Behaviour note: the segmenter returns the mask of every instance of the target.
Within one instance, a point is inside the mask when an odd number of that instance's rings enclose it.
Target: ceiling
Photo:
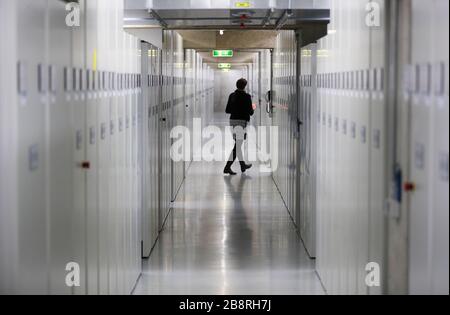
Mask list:
[[[215,30],[222,29],[265,29],[274,30],[302,28],[304,25],[313,23],[327,25],[330,19],[330,0],[199,0],[125,0],[125,26],[132,26],[152,27],[159,26],[165,29],[211,29]]]
[[[177,32],[184,38],[184,47],[188,49],[269,49],[274,48],[276,43],[277,31],[263,30],[234,30],[224,31],[221,36],[220,31],[212,30],[178,30]]]
[[[267,9],[231,10],[159,10],[151,9],[150,11],[146,10],[126,10],[125,25],[153,27],[162,25],[166,29],[238,29],[296,29],[300,28],[305,24],[313,23],[328,24],[330,15],[329,10],[287,10],[275,9],[271,10]],[[282,25],[283,17],[287,18]]]
[[[204,62],[214,66],[218,64],[219,63],[232,63],[233,65],[242,64],[246,64],[253,63],[254,59],[258,52],[259,51],[241,51],[235,50],[234,52],[234,56],[231,58],[213,58],[210,50],[198,50],[199,54],[203,58]]]
[[[185,48],[200,50],[205,49],[205,59],[211,58],[209,53],[213,49],[226,49],[243,50],[270,49],[275,47],[277,35],[281,29],[298,30],[302,32],[302,44],[307,45],[327,35],[330,18],[330,0],[125,0],[124,28],[146,30],[152,29],[175,30],[183,36]],[[249,62],[249,53],[237,53],[231,62]],[[220,30],[224,31],[223,35],[218,34]],[[212,59],[208,62],[217,62]]]

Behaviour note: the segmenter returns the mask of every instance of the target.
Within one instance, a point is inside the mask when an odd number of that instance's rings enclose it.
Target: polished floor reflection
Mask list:
[[[273,182],[269,174],[259,174],[257,168],[252,169],[245,175],[230,177],[222,175],[223,163],[203,163],[193,163],[170,217],[150,259],[144,262],[143,274],[135,290],[134,294],[234,295],[323,294],[323,289],[314,270],[314,262],[309,259],[305,251]],[[233,168],[238,169],[237,163]]]

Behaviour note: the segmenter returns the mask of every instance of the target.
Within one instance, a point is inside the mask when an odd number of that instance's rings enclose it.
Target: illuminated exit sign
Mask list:
[[[219,69],[231,69],[232,65],[229,63],[219,63],[218,66]]]
[[[216,58],[232,58],[234,55],[234,51],[232,50],[213,50],[213,57]]]

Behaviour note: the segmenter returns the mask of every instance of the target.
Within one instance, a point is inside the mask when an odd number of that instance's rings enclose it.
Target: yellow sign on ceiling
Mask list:
[[[251,2],[249,1],[237,1],[239,2],[235,2],[235,7],[238,8],[250,8],[251,6]]]

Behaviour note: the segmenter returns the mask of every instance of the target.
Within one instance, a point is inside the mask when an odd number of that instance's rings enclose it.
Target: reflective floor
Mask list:
[[[160,294],[189,295],[257,295],[324,294],[322,286],[314,270],[314,262],[309,259],[297,234],[280,196],[269,174],[259,174],[256,166],[245,175],[230,177],[222,176],[223,164],[200,162],[192,165],[167,224],[149,260],[144,262],[143,273],[134,293],[156,295]],[[237,162],[234,166],[236,172],[239,168]]]

